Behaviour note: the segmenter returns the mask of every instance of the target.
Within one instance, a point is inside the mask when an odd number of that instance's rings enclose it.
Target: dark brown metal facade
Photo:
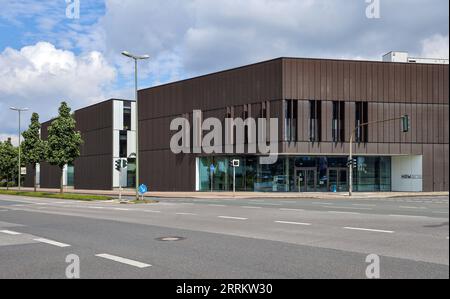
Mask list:
[[[77,129],[81,134],[84,142],[81,148],[81,154],[79,158],[75,160],[74,167],[74,184],[76,189],[91,190],[111,190],[113,185],[112,181],[113,171],[112,159],[113,155],[113,99],[82,109],[75,111],[75,118],[77,125]]]
[[[354,128],[356,102],[368,102],[369,121],[398,117],[407,114],[411,116],[411,131],[405,134],[401,132],[400,122],[392,122],[369,127],[368,142],[356,145],[356,155],[423,155],[423,169],[424,191],[449,191],[449,185],[449,122],[448,65],[414,64],[313,59],[282,58],[270,61],[139,91],[140,158],[141,182],[147,184],[154,191],[195,191],[196,156],[192,154],[174,155],[170,149],[170,140],[173,134],[169,129],[172,120],[185,114],[192,116],[192,110],[203,110],[203,118],[214,117],[224,120],[228,108],[232,108],[234,117],[241,117],[246,104],[250,115],[259,118],[263,101],[270,101],[270,117],[279,118],[280,153],[298,155],[347,155],[349,148],[350,131]],[[298,101],[298,127],[296,141],[284,142],[284,114],[283,103],[286,99]],[[309,139],[309,100],[322,100],[322,131],[321,142],[312,143]],[[332,101],[345,101],[345,142],[337,143],[332,142]]]
[[[61,176],[61,170],[59,167],[51,165],[46,162],[40,163],[40,188],[49,188],[56,189],[60,188]],[[50,121],[43,123],[41,129],[41,138],[45,141],[48,137],[48,129],[53,121],[54,120],[50,120]]]

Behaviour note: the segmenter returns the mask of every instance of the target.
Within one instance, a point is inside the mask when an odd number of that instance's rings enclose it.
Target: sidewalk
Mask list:
[[[249,192],[238,192],[233,196],[233,192],[149,192],[144,196],[148,198],[181,198],[208,199],[238,198],[243,199],[265,198],[278,199],[299,199],[303,198],[328,199],[341,199],[349,197],[348,193],[271,193]],[[420,193],[406,192],[389,192],[385,193],[354,193],[352,198],[356,199],[379,198],[416,197],[420,197],[449,196],[449,192],[424,192]],[[68,188],[64,190],[66,193],[100,195],[115,197],[119,196],[118,190],[111,191],[97,190],[76,190]],[[59,189],[40,189],[39,187],[38,192],[59,193]],[[122,196],[134,196],[135,194],[134,190],[129,190],[129,189],[122,192]],[[34,188],[22,188],[22,191],[32,192]],[[9,190],[18,191],[16,187]],[[6,188],[1,188],[1,190],[6,190]]]

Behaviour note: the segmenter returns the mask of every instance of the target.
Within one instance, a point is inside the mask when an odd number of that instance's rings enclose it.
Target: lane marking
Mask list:
[[[114,210],[121,211],[130,211],[130,209],[122,208],[114,208]]]
[[[237,217],[227,216],[219,216],[217,217],[223,219],[238,220],[248,220],[248,218]]]
[[[125,264],[136,267],[141,269],[151,267],[152,265],[147,264],[132,260],[108,254],[98,254],[95,256],[106,259],[120,263]]]
[[[14,205],[11,206],[15,207],[24,207],[27,205],[21,204],[18,204]]]
[[[412,218],[426,218],[424,219],[430,218],[426,216],[422,216],[408,215],[398,215],[392,214],[394,215],[388,215],[391,217],[397,217]]]
[[[176,213],[176,215],[180,215],[191,216],[197,216],[197,214],[191,213]]]
[[[252,206],[242,206],[242,208],[247,209],[262,209],[262,207]]]
[[[281,208],[280,211],[287,211],[302,212],[306,210],[301,209],[285,208]]]
[[[284,224],[297,225],[306,226],[310,226],[313,224],[307,223],[294,222],[286,221],[275,221],[275,223]]]
[[[70,247],[70,245],[47,239],[41,238],[37,238],[39,239],[34,239],[34,241],[51,245],[63,248],[68,247]]]
[[[366,211],[370,211],[374,209],[368,208],[363,208],[349,207],[345,207],[331,206],[327,207],[329,206],[324,206],[325,208],[336,209],[342,209],[355,210]]]
[[[364,228],[348,227],[344,227],[344,229],[349,230],[365,231],[370,232],[374,232],[385,233],[392,234],[396,232],[392,231],[383,230],[371,229]]]
[[[282,204],[270,203],[259,203],[260,205],[273,206],[282,206]]]
[[[208,204],[208,206],[219,207],[226,207],[226,205],[214,204]]]
[[[400,208],[405,209],[427,209],[424,207],[419,207],[405,206],[400,206]]]
[[[143,212],[152,213],[161,213],[161,211],[151,210],[143,210]]]
[[[336,211],[328,211],[328,213],[341,214],[356,215],[361,215],[361,214],[356,212],[352,212]]]
[[[351,204],[354,206],[369,207],[376,207],[376,205],[370,204]]]
[[[2,233],[10,235],[20,235],[22,234],[17,232],[6,230],[1,230],[0,233]]]
[[[332,203],[328,203],[316,202],[312,202],[312,204],[319,205],[335,205]]]

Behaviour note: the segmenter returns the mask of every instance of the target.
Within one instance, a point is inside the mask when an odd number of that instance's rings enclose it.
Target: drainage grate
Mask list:
[[[161,237],[163,238],[159,238],[155,239],[158,241],[167,242],[175,242],[185,240],[185,238],[181,237]]]

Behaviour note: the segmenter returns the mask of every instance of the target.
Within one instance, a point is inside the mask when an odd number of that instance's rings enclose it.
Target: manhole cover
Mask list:
[[[163,238],[159,238],[155,240],[166,242],[172,242],[181,241],[185,239],[186,238],[178,237],[161,237]]]

